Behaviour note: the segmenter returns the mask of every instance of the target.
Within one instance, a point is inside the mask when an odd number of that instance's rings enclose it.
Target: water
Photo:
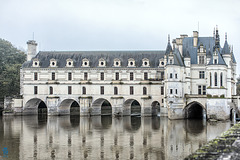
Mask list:
[[[33,159],[85,159],[148,159],[171,160],[182,159],[193,152],[200,147],[223,132],[231,127],[231,122],[223,122],[211,123],[201,120],[170,120],[164,117],[131,117],[113,118],[110,116],[82,117],[76,116],[23,116],[16,117],[0,117],[0,156],[3,156],[2,148],[7,147],[8,151],[8,159],[20,159],[22,160]]]

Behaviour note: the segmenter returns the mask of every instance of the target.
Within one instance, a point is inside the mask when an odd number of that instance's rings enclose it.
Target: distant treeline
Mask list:
[[[3,101],[5,95],[6,96],[10,96],[19,95],[20,89],[20,68],[26,59],[26,56],[24,52],[19,50],[10,43],[10,42],[0,38],[0,101]]]

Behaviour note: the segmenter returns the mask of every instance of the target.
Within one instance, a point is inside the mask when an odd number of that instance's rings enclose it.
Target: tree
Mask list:
[[[8,96],[19,95],[20,87],[20,68],[22,64],[26,60],[26,56],[23,52],[19,50],[15,47],[8,41],[4,40],[0,38],[0,92],[0,101],[3,101],[4,97],[4,96]]]

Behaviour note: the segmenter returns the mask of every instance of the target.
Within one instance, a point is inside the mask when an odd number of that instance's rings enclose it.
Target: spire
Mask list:
[[[215,26],[213,32],[213,36],[215,39]]]
[[[168,33],[168,42],[165,54],[170,54],[172,51],[172,47],[170,43],[170,35]]]
[[[221,50],[220,49],[220,38],[218,32],[218,26],[216,26],[216,31],[215,44],[215,49]]]
[[[225,32],[225,41],[227,41],[227,32]]]

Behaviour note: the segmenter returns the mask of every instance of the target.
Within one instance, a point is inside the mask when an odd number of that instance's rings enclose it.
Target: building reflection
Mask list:
[[[115,118],[108,116],[81,117],[77,116],[63,116],[59,117],[53,116],[46,117],[30,116],[22,117],[5,117],[0,120],[0,133],[1,146],[9,147],[9,155],[13,159],[101,159],[181,159],[193,152],[208,141],[221,133],[230,127],[230,123],[224,122],[217,125],[207,123],[201,120],[177,120],[171,121],[166,118],[154,117],[130,117],[130,116]]]

